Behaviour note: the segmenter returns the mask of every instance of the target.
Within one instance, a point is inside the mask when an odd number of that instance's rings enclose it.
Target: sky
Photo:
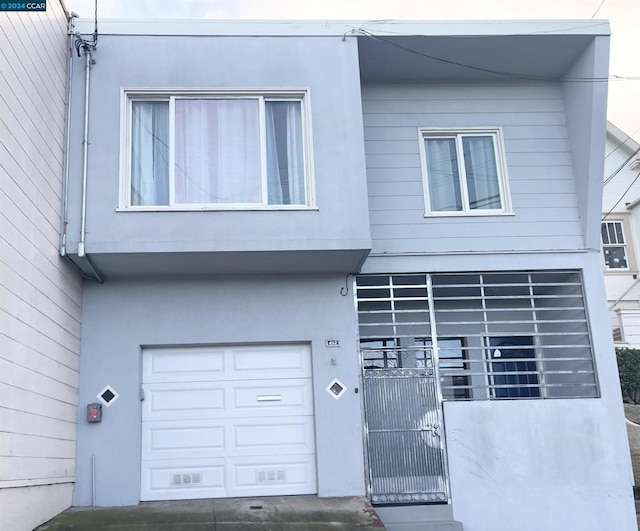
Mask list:
[[[98,18],[157,19],[323,19],[329,20],[344,19],[369,20],[392,19],[432,20],[480,19],[608,19],[612,28],[610,66],[610,74],[622,77],[635,77],[639,79],[613,81],[609,86],[609,120],[640,142],[640,0],[98,0]],[[93,18],[95,0],[65,0],[68,9],[77,13],[83,18]]]

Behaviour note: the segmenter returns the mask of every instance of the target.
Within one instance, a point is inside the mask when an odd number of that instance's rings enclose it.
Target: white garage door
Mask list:
[[[144,349],[143,354],[143,378],[141,500],[152,500],[308,494],[317,493],[316,480],[310,352],[308,346],[287,345],[283,346],[257,346]]]

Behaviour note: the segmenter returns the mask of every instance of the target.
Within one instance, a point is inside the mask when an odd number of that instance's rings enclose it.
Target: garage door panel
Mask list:
[[[143,360],[143,381],[149,383],[220,380],[235,380],[283,378],[300,378],[309,377],[311,370],[311,362],[309,348],[305,345],[257,346],[166,348],[146,348]]]
[[[235,375],[238,379],[259,379],[307,377],[310,372],[310,358],[307,346],[288,345],[290,346],[248,347],[235,348],[231,350],[233,369],[230,373]]]
[[[207,420],[191,420],[187,421],[167,421],[145,422],[143,426],[142,436],[143,454],[147,460],[165,460],[178,459],[224,457],[226,444],[225,435],[227,428],[223,425],[216,425]]]
[[[143,361],[143,380],[148,383],[157,382],[197,381],[210,380],[221,377],[225,371],[225,351],[219,348],[207,347],[197,348],[170,348],[146,349]]]
[[[314,443],[314,428],[312,415],[311,416],[287,417],[202,420],[162,421],[144,422],[142,433],[143,454],[146,460],[173,460],[181,458],[188,459],[197,457],[201,458],[278,455],[298,455],[313,453]]]
[[[164,461],[159,463],[142,461],[142,476],[141,501],[158,500],[191,499],[213,497],[224,497],[228,495],[226,486],[227,476],[225,459],[209,459]]]
[[[210,382],[197,382],[195,383],[173,383],[151,384],[144,386],[143,417],[147,420],[178,420],[186,418],[196,419],[201,418],[210,418],[224,412],[226,391],[224,387]]]
[[[310,414],[313,408],[312,403],[313,398],[311,385],[308,379],[292,379],[290,380],[270,380],[266,382],[236,382],[232,383],[233,391],[233,409],[229,410],[232,415],[245,416],[250,415],[267,416],[290,415]]]
[[[228,460],[228,485],[229,495],[238,497],[251,496],[303,494],[312,494],[316,492],[316,478],[315,459],[313,455],[295,456],[239,458],[232,458]]]
[[[313,396],[309,379],[284,379],[282,380],[252,381],[199,382],[189,383],[157,383],[144,385],[143,413],[146,421],[215,418],[229,418],[243,416],[282,416],[311,414],[313,409]]]
[[[315,459],[313,455],[295,457],[268,457],[184,460],[165,461],[160,464],[143,462],[143,477],[148,479],[142,483],[141,501],[159,500],[257,496],[305,494],[316,493],[316,480]]]
[[[308,454],[314,446],[314,429],[312,417],[305,417],[293,418],[289,417],[285,419],[262,419],[250,422],[250,419],[234,422],[231,428],[230,435],[233,439],[229,445],[229,455],[236,456],[261,456],[268,455],[273,456],[277,455],[292,456],[302,454]]]

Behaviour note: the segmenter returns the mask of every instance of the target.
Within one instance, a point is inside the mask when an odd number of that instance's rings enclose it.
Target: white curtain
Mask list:
[[[305,204],[306,199],[305,194],[301,106],[300,102],[281,102],[269,101],[265,103],[266,119],[267,165],[268,204]]]
[[[262,203],[262,192],[260,162],[260,147],[259,108],[258,100],[246,99],[210,100],[186,100],[176,100],[176,114],[175,203]]]
[[[442,211],[462,211],[462,206],[458,166],[457,161],[455,139],[451,138],[426,138],[425,142],[430,206],[431,211],[437,212]]]
[[[469,205],[471,209],[501,209],[501,204],[496,162],[494,150],[493,137],[489,136],[467,136],[462,139],[466,172],[466,177],[469,199]]]
[[[168,102],[141,102],[133,101],[132,106],[132,148],[131,171],[131,205],[139,206],[144,205],[169,205],[168,130]]]

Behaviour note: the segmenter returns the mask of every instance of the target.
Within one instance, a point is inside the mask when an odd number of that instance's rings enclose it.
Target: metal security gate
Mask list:
[[[386,354],[422,359],[425,363],[423,368],[379,368],[372,370],[364,370],[364,391],[369,469],[369,495],[374,504],[391,504],[437,502],[448,502],[448,494],[445,449],[443,440],[441,403],[438,397],[436,375],[430,349],[422,348],[400,351],[385,349]],[[371,354],[371,350],[362,350],[364,360]]]

